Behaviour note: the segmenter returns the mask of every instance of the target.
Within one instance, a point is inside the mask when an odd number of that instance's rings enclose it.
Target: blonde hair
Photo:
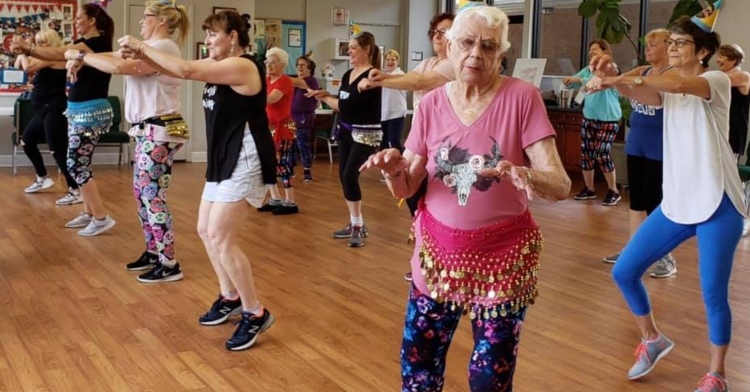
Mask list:
[[[43,28],[35,34],[35,41],[45,40],[52,47],[63,47],[63,42],[58,32],[52,29],[48,28]]]
[[[146,2],[145,6],[148,11],[152,13],[157,17],[162,17],[166,19],[168,30],[170,35],[179,29],[179,34],[176,41],[183,44],[190,30],[190,24],[188,10],[184,5],[176,5],[174,1],[168,0],[151,0]]]
[[[470,24],[477,21],[486,24],[488,28],[500,30],[498,41],[500,45],[500,53],[504,53],[512,46],[508,40],[509,18],[501,9],[491,6],[476,6],[464,9],[457,14],[450,29],[446,33],[447,40],[454,40],[458,38],[458,34]]]
[[[399,53],[396,50],[392,49],[387,51],[386,52],[384,57],[386,58],[389,56],[393,57],[396,61],[399,61],[400,57]]]
[[[273,48],[268,49],[266,53],[266,57],[267,61],[271,56],[276,57],[279,61],[280,62],[286,66],[288,65],[289,57],[288,53],[284,50],[280,48],[276,47],[271,47]]]
[[[663,28],[660,28],[649,31],[646,35],[645,38],[646,41],[651,41],[657,39],[662,39],[666,42],[668,40],[671,34],[669,30]]]

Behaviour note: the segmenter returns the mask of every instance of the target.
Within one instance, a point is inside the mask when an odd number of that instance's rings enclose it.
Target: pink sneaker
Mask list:
[[[729,387],[727,381],[722,376],[717,373],[708,373],[700,380],[698,388],[693,392],[729,392]]]

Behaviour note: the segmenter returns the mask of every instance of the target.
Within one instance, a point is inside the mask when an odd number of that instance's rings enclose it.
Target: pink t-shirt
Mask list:
[[[525,193],[516,189],[509,181],[499,181],[495,178],[486,178],[476,175],[476,169],[483,167],[494,167],[493,160],[507,160],[518,166],[530,164],[523,150],[541,139],[556,135],[549,121],[541,95],[534,86],[514,78],[504,77],[500,87],[486,110],[470,126],[466,126],[458,119],[449,101],[447,91],[454,87],[452,82],[425,95],[416,111],[411,130],[405,144],[405,148],[427,159],[428,186],[424,201],[427,208],[436,219],[448,226],[460,229],[472,229],[488,226],[511,217],[520,215],[527,210],[528,205]],[[412,260],[414,282],[422,292],[426,292],[426,284],[420,272],[418,253],[421,243],[421,231],[417,226],[415,251]]]

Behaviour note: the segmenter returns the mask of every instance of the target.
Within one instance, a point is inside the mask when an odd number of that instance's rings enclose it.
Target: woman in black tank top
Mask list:
[[[373,35],[368,32],[364,32],[350,39],[349,48],[350,61],[353,67],[344,74],[338,96],[333,96],[323,89],[308,93],[308,96],[314,97],[324,102],[338,112],[337,137],[339,144],[339,174],[351,221],[343,228],[332,233],[334,238],[349,238],[349,247],[362,247],[367,233],[361,209],[362,197],[359,182],[359,169],[378,148],[382,138],[381,121],[381,87],[364,90],[359,89],[359,83],[368,78],[370,72],[375,69],[380,69],[380,52]]]
[[[208,158],[205,185],[199,211],[198,230],[220,283],[220,294],[208,312],[198,319],[202,325],[217,325],[223,323],[232,315],[242,313],[242,319],[234,333],[226,342],[226,348],[235,351],[247,349],[254,344],[258,334],[268,329],[274,321],[273,315],[261,305],[257,297],[249,260],[237,243],[237,235],[247,217],[249,208],[245,200],[259,208],[266,193],[266,184],[275,184],[275,150],[266,115],[266,92],[264,68],[244,52],[250,43],[246,22],[234,11],[224,11],[206,18],[202,27],[207,33],[206,43],[210,57],[202,60],[187,61],[151,47],[129,35],[118,41],[127,56],[142,59],[155,69],[165,74],[181,78],[205,82],[203,101],[205,111]]]
[[[720,46],[717,57],[717,64],[721,71],[725,72],[730,78],[731,84],[731,98],[729,122],[730,122],[729,135],[729,140],[731,147],[737,158],[745,154],[746,150],[748,129],[748,119],[750,112],[750,73],[742,70],[740,66],[744,58],[744,53],[738,44],[725,44]]]
[[[67,170],[66,156],[68,148],[67,127],[67,120],[63,113],[66,108],[66,97],[65,93],[66,75],[65,63],[40,60],[22,54],[18,56],[17,62],[28,74],[34,74],[31,98],[34,115],[27,125],[22,131],[21,138],[24,151],[35,168],[36,179],[30,186],[25,189],[25,193],[34,193],[54,186],[54,181],[49,177],[38,145],[42,143],[47,144],[58,167],[65,177],[69,193],[55,202],[59,205],[68,205],[82,202],[77,184]],[[47,29],[35,34],[35,45],[42,46],[60,47],[64,44],[55,30]]]

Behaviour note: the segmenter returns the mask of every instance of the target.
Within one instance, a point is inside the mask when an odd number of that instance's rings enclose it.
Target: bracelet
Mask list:
[[[534,188],[533,181],[533,176],[532,171],[530,168],[526,168],[526,177],[528,185],[533,189]]]
[[[84,58],[86,54],[87,53],[83,50],[79,50],[78,57],[77,55],[77,60],[82,61],[83,61]]]

